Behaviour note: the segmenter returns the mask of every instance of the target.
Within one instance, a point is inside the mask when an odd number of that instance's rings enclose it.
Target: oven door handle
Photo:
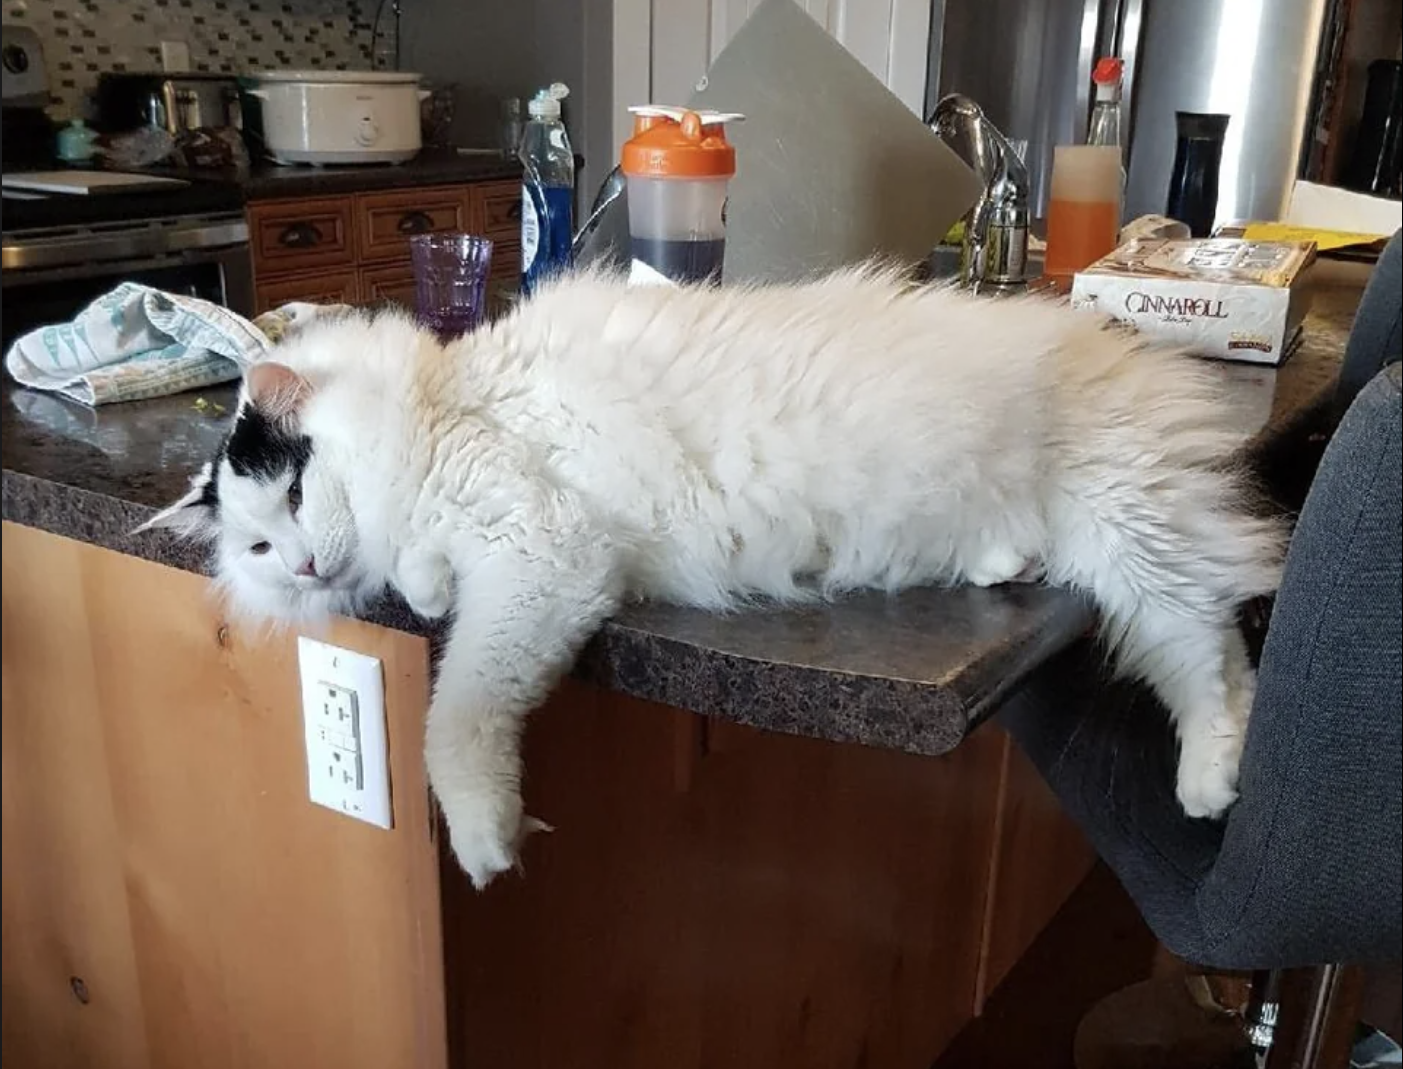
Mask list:
[[[60,238],[4,243],[0,267],[7,271],[71,266],[100,261],[131,259],[243,244],[248,241],[248,228],[245,221],[229,221],[170,229],[154,228],[121,233],[77,234]]]

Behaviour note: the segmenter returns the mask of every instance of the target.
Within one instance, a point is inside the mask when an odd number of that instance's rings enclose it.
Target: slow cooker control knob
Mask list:
[[[3,47],[3,67],[7,72],[18,75],[26,72],[30,65],[28,53],[21,47],[13,45]]]
[[[377,125],[370,116],[364,116],[360,119],[355,136],[358,143],[363,146],[371,146],[379,140],[380,131]]]

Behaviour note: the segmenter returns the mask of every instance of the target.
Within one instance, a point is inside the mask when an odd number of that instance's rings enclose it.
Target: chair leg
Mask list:
[[[1230,997],[1223,1003],[1222,993],[1200,977],[1165,977],[1136,984],[1103,999],[1081,1020],[1074,1041],[1077,1069],[1123,1069],[1130,1066],[1200,1066],[1253,1065],[1258,1069],[1346,1069],[1355,1040],[1363,986],[1363,972],[1356,967],[1335,966],[1254,973],[1244,1001]]]
[[[1248,1020],[1275,1019],[1265,1046],[1257,1046],[1257,1036],[1251,1032],[1262,1069],[1342,1069],[1347,1066],[1355,1037],[1363,989],[1363,972],[1357,967],[1328,965],[1312,969],[1301,969],[1274,974],[1266,981],[1261,998],[1263,1012]]]
[[[1279,1019],[1282,974],[1278,971],[1259,971],[1253,973],[1245,1019],[1247,1035],[1259,1067],[1265,1067],[1275,1042],[1277,1026]]]

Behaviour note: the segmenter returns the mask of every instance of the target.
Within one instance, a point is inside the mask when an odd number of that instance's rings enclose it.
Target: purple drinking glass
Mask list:
[[[485,315],[486,293],[493,243],[489,238],[455,232],[415,235],[409,242],[416,289],[415,311],[419,319],[445,342],[471,331],[481,323]]]

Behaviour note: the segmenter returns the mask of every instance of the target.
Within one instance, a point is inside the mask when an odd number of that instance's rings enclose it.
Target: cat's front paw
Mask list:
[[[439,619],[448,613],[452,606],[453,592],[453,578],[450,564],[445,556],[429,553],[405,553],[400,558],[396,571],[395,584],[414,613],[424,619]]]
[[[977,557],[964,566],[964,579],[973,586],[988,587],[1014,583],[1031,583],[1040,581],[1044,571],[1042,564],[1014,551],[1011,547],[995,544],[985,547]]]
[[[1238,798],[1238,777],[1244,739],[1241,731],[1224,731],[1223,733],[1202,738],[1185,740],[1180,756],[1177,779],[1177,797],[1186,815],[1190,818],[1220,818]]]
[[[519,866],[519,849],[532,832],[552,830],[550,826],[534,818],[524,815],[520,795],[512,792],[498,795],[484,794],[453,805],[443,805],[454,855],[476,889],[482,890],[498,875]]]
[[[449,590],[433,591],[426,597],[410,597],[406,594],[406,601],[412,611],[422,619],[433,620],[439,619],[446,615],[452,606],[452,596]]]

